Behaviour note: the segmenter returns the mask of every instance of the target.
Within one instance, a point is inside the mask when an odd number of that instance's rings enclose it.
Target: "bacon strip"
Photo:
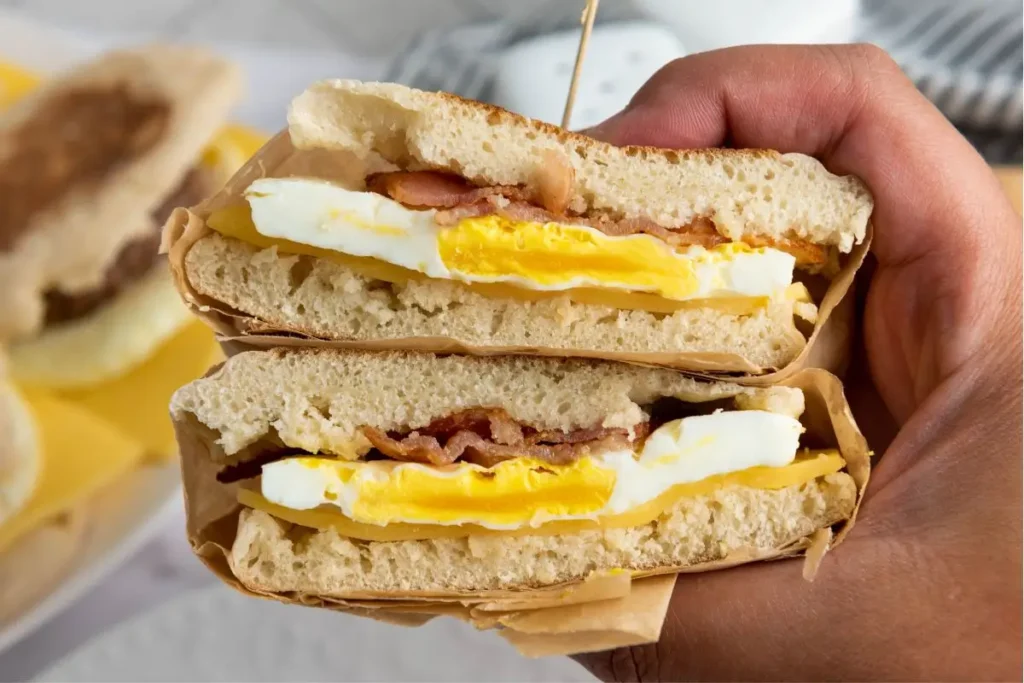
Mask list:
[[[368,178],[367,189],[387,196],[407,206],[419,208],[451,208],[468,204],[472,204],[490,197],[502,197],[517,201],[528,201],[531,197],[525,189],[513,186],[476,187],[461,177],[456,175],[431,171],[409,171],[377,174]]]
[[[617,219],[599,211],[586,216],[568,216],[563,209],[554,211],[550,209],[567,205],[567,200],[560,192],[544,191],[547,208],[536,206],[539,200],[524,188],[516,186],[475,187],[460,176],[431,171],[385,173],[373,176],[368,181],[368,189],[386,195],[409,207],[440,209],[434,218],[439,225],[454,225],[467,218],[498,215],[509,219],[544,223],[559,222],[590,226],[610,236],[625,236],[635,234],[648,234],[676,247],[699,246],[710,248],[731,241],[718,232],[710,218],[699,217],[684,226],[669,229],[645,218]],[[771,247],[792,254],[800,266],[820,265],[827,263],[827,252],[824,247],[802,239],[776,239],[747,235],[742,241],[753,247]]]
[[[646,437],[646,429],[639,427],[633,441],[625,429],[592,428],[575,430],[571,432],[537,431],[519,424],[504,410],[496,408],[476,408],[462,411],[434,421],[426,427],[407,434],[387,433],[372,427],[362,427],[363,434],[381,454],[392,459],[441,466],[461,460],[489,468],[503,461],[520,457],[529,457],[554,465],[567,465],[587,456],[630,447],[638,440]]]

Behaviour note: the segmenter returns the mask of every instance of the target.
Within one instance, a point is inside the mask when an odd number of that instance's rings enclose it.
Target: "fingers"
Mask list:
[[[717,572],[679,575],[659,643],[575,657],[601,680],[629,681],[662,680],[916,680],[955,679],[1002,680],[1020,668],[1019,553],[1004,561],[977,553],[984,543],[927,545],[897,527],[890,533],[861,523],[841,546],[827,555],[814,582],[803,581],[800,560],[759,563]]]
[[[830,615],[854,610],[853,597],[836,582],[833,569],[812,584],[802,580],[799,560],[745,566],[722,572],[680,574],[659,643],[578,656],[577,660],[602,680],[628,681],[681,680],[825,680],[840,677],[853,681],[869,674],[852,668],[829,672],[836,660],[814,655],[841,645],[841,634],[829,628]]]
[[[638,92],[625,111],[589,132],[614,143],[680,148],[728,145],[803,153],[820,158],[834,173],[859,175],[876,194],[876,222],[887,223],[910,216],[915,220],[876,236],[876,251],[883,265],[913,259],[933,250],[958,251],[979,236],[967,226],[952,230],[936,230],[932,220],[947,222],[951,214],[978,212],[985,201],[1000,204],[997,183],[984,162],[879,48],[863,46],[748,46],[693,55],[667,64]],[[983,191],[981,201],[962,202],[949,188],[967,186]]]
[[[639,90],[624,113],[596,129],[597,134],[613,143],[676,147],[708,147],[728,143],[740,147],[768,148],[819,155],[830,149],[854,121],[867,101],[867,70],[833,48],[766,46],[751,46],[698,54],[668,63]]]
[[[1019,333],[1021,225],[990,169],[969,144],[916,89],[882,50],[869,46],[747,46],[694,55],[665,65],[635,96],[626,110],[589,133],[615,143],[676,147],[731,146],[775,149],[817,156],[834,173],[856,175],[866,182],[875,198],[873,251],[880,264],[866,321],[871,367],[892,413],[902,422],[940,381],[972,359],[981,357],[995,338],[1006,347],[1015,328]]]

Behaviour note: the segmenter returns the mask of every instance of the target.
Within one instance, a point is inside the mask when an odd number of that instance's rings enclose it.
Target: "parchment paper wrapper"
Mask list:
[[[193,244],[213,231],[204,222],[213,212],[244,203],[243,191],[256,179],[266,177],[311,176],[333,180],[345,186],[356,186],[371,169],[353,156],[348,160],[339,152],[295,150],[286,130],[269,141],[217,194],[188,211],[181,209],[172,214],[164,230],[162,249],[167,252],[177,288],[187,305],[219,334],[229,354],[247,346],[326,346],[375,350],[399,349],[479,355],[522,354],[565,357],[567,350],[537,346],[473,346],[448,337],[425,337],[366,340],[326,340],[312,337],[297,330],[275,327],[236,310],[224,303],[200,294],[189,284],[184,267],[185,256]],[[574,356],[600,358],[645,365],[666,367],[711,375],[724,373],[748,375],[729,379],[745,382],[750,379],[755,383],[775,383],[805,367],[818,367],[838,372],[847,353],[852,326],[851,309],[840,305],[869,249],[871,234],[870,225],[866,239],[842,258],[840,270],[830,282],[818,277],[810,285],[818,305],[818,318],[800,354],[783,369],[763,368],[738,355],[722,353],[645,353],[590,351],[571,351]]]
[[[804,576],[811,580],[825,552],[840,542],[852,526],[869,476],[869,451],[847,405],[839,379],[824,371],[811,368],[792,375],[780,383],[804,390],[806,409],[802,420],[813,442],[839,449],[858,488],[857,503],[849,519],[835,526],[835,535],[828,528],[806,537],[794,538],[775,549],[742,548],[718,560],[684,567],[662,567],[640,573],[622,569],[594,573],[582,580],[531,590],[466,592],[354,592],[342,598],[295,593],[258,593],[240,584],[231,569],[230,551],[235,539],[241,507],[236,498],[239,483],[226,484],[216,481],[217,468],[209,455],[215,435],[190,417],[176,421],[175,426],[181,454],[189,543],[198,557],[223,581],[246,594],[292,603],[339,610],[407,626],[421,625],[435,616],[452,616],[482,628],[495,628],[527,656],[577,653],[656,641],[660,635],[676,573],[716,570],[754,561],[806,554]]]

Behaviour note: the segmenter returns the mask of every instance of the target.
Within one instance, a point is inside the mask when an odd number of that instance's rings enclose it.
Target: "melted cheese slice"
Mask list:
[[[792,463],[784,467],[756,467],[673,486],[655,499],[626,512],[593,519],[554,521],[535,527],[512,529],[494,529],[475,524],[443,525],[396,523],[380,525],[357,522],[345,516],[337,508],[325,507],[309,510],[295,510],[271,503],[254,491],[243,488],[238,491],[238,502],[248,507],[266,512],[284,521],[319,530],[333,530],[346,537],[370,541],[392,541],[466,537],[472,535],[493,535],[502,536],[570,534],[584,531],[639,526],[653,522],[685,498],[707,495],[724,486],[742,486],[759,489],[776,490],[802,484],[841,470],[846,463],[836,450],[804,452]]]
[[[131,470],[143,459],[146,449],[142,444],[130,438],[81,407],[42,392],[30,391],[23,396],[35,420],[41,444],[42,473],[31,499],[23,509],[0,527],[0,553],[24,534],[57,515],[89,499],[104,487]]]
[[[176,453],[176,443],[168,409],[172,395],[178,388],[199,377],[212,365],[223,357],[212,331],[197,321],[191,323],[139,366],[123,376],[83,390],[61,392],[61,396],[87,409],[121,430],[125,434],[144,445],[149,453],[165,458],[173,457]]]
[[[649,293],[619,291],[590,287],[582,287],[558,291],[531,290],[509,284],[476,282],[471,284],[451,281],[452,286],[466,287],[471,291],[490,298],[509,298],[530,301],[537,301],[565,297],[576,303],[598,305],[624,310],[637,310],[670,314],[680,310],[696,308],[711,308],[727,313],[738,315],[754,313],[768,305],[770,297],[721,297],[713,299],[675,300]],[[235,239],[262,249],[275,248],[281,253],[312,256],[333,262],[369,279],[399,284],[428,279],[425,274],[373,258],[346,254],[281,238],[264,236],[257,231],[252,219],[249,205],[242,203],[213,213],[207,218],[206,225],[223,236]],[[794,283],[784,292],[787,300],[811,302],[810,296],[803,284]]]

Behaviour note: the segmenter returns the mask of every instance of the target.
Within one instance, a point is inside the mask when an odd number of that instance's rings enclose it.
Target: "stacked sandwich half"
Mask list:
[[[374,598],[462,596],[572,584],[596,573],[626,571],[634,576],[710,568],[797,552],[850,521],[867,477],[867,452],[845,406],[838,380],[822,370],[795,370],[848,285],[864,246],[872,199],[858,180],[831,175],[813,158],[762,151],[618,148],[479,103],[387,84],[332,81],[317,84],[292,102],[288,130],[274,139],[211,200],[172,215],[163,235],[179,290],[189,306],[221,334],[232,357],[218,369],[177,391],[171,407],[182,452],[192,544],[211,565],[251,592],[331,603]]]

